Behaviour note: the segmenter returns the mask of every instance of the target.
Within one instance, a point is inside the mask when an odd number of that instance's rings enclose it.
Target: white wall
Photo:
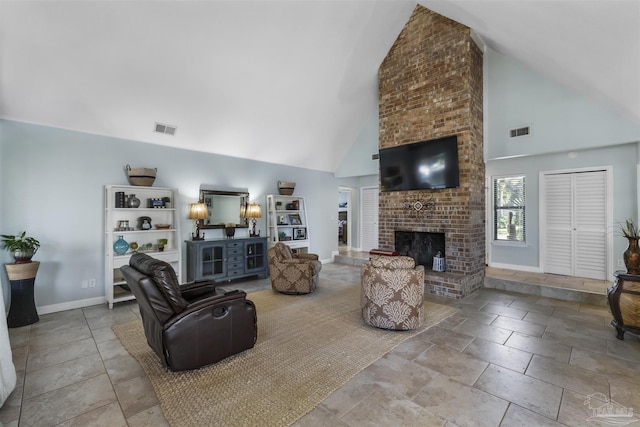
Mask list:
[[[332,252],[337,250],[336,227],[336,193],[338,185],[332,174],[304,169],[172,148],[11,121],[0,121],[0,234],[13,234],[25,230],[41,241],[42,245],[35,258],[42,263],[36,281],[35,299],[38,307],[95,299],[104,296],[104,184],[128,184],[124,168],[128,163],[133,167],[158,167],[156,187],[178,187],[180,196],[181,235],[188,240],[194,223],[187,218],[187,206],[198,199],[200,185],[208,185],[249,189],[251,199],[265,207],[267,193],[277,193],[278,180],[297,182],[294,194],[306,197],[312,251],[325,260],[330,259]],[[82,290],[81,281],[96,278],[99,286]],[[207,230],[207,238],[222,237],[222,230]],[[6,299],[10,287],[4,272],[1,276]],[[257,222],[262,235],[266,235],[266,221],[264,217]],[[10,262],[9,253],[2,251],[0,261]]]

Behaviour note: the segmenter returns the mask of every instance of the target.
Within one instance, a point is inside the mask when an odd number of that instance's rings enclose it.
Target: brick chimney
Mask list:
[[[481,288],[484,280],[485,254],[485,177],[483,155],[483,101],[482,52],[472,39],[469,28],[418,5],[379,69],[379,147],[384,148],[453,135],[457,135],[460,176],[459,188],[410,191],[381,192],[379,211],[379,244],[382,249],[395,249],[394,233],[399,230],[445,234],[445,272],[426,271],[425,288],[427,293],[456,298],[461,298]],[[419,211],[410,207],[417,200],[428,207]]]

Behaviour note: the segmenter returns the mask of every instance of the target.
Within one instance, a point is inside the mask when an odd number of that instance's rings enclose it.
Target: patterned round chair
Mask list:
[[[363,266],[361,272],[361,297],[362,315],[365,323],[378,328],[397,330],[407,330],[419,328],[423,324],[424,314],[423,302],[424,294],[424,266],[420,265],[416,266],[413,258],[404,256],[372,256],[369,264]]]
[[[317,286],[319,281],[319,272],[321,271],[322,265],[317,254],[294,254],[289,246],[279,242],[272,246],[267,252],[272,289],[281,293],[299,295],[313,292]]]

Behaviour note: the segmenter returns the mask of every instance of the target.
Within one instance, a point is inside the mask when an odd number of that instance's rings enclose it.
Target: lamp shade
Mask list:
[[[204,219],[208,218],[208,212],[207,207],[205,203],[194,203],[190,205],[189,215],[189,219]]]
[[[246,218],[261,218],[262,215],[261,211],[261,207],[258,203],[252,203],[247,205],[245,215]]]

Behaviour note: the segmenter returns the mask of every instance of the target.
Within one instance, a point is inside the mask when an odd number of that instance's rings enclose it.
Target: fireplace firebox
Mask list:
[[[433,268],[433,259],[439,252],[444,258],[445,254],[445,234],[441,233],[406,231],[395,230],[395,249],[401,255],[413,257],[417,265],[422,265],[429,270]]]

